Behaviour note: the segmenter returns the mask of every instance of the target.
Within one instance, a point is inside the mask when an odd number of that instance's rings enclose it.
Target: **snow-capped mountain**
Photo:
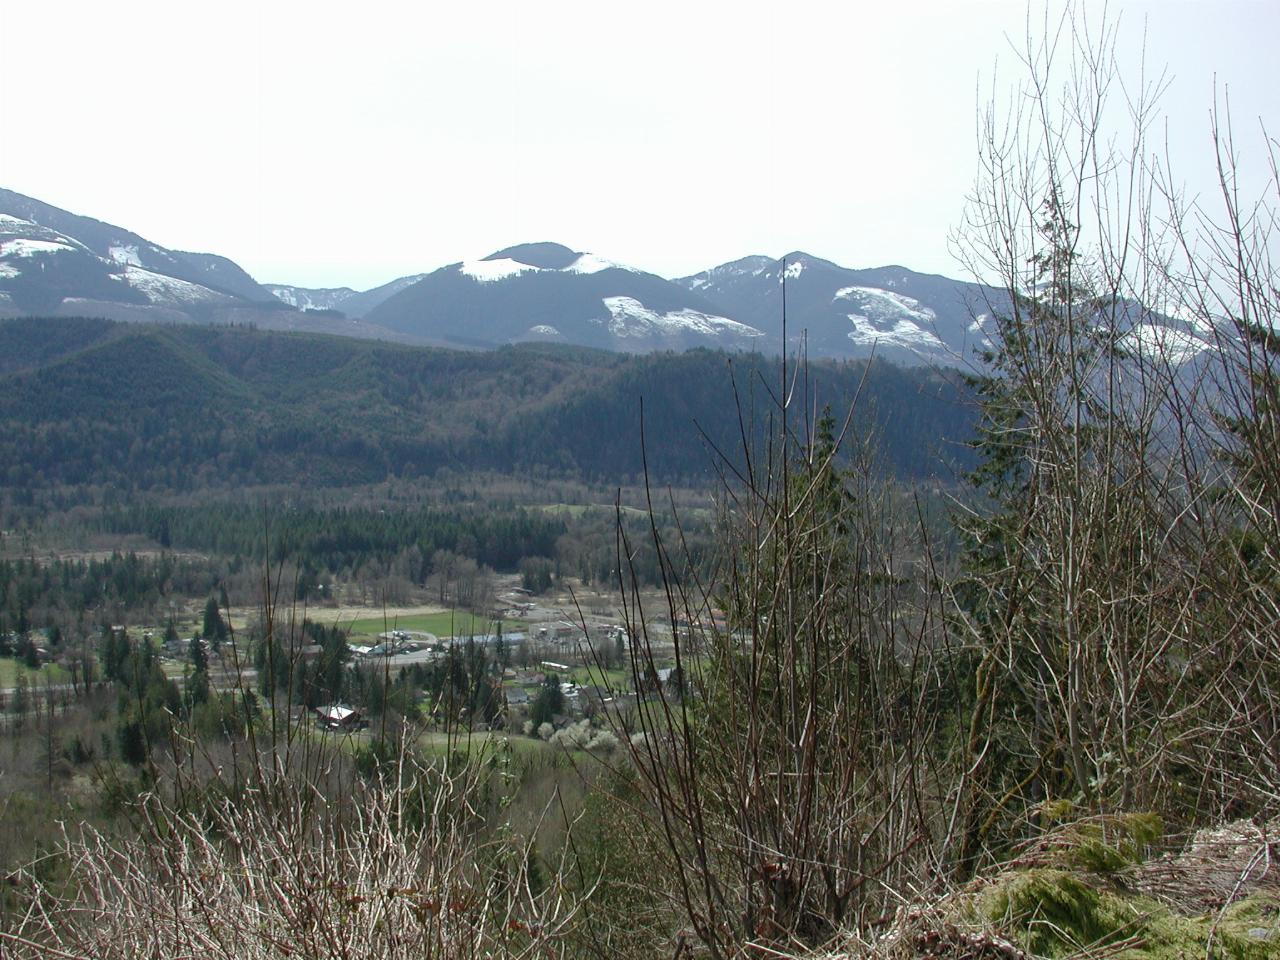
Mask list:
[[[208,307],[238,303],[272,303],[272,296],[235,263],[217,255],[168,250],[123,228],[68,212],[8,190],[0,190],[0,287],[7,303],[28,311],[56,310],[64,299],[114,302],[136,306],[153,306],[186,311],[200,304]]]
[[[853,270],[799,251],[777,260],[761,256],[746,257],[676,281],[707,299],[726,315],[769,331],[780,331],[785,283],[788,349],[796,350],[803,341],[809,356],[862,357],[871,354],[903,364],[970,365],[978,359],[975,355],[988,347],[993,315],[1009,311],[1009,297],[1005,290],[912,271],[899,265]],[[1106,323],[1119,323],[1125,331],[1123,346],[1134,353],[1156,354],[1180,364],[1195,357],[1215,339],[1212,326],[1161,314],[1136,302],[1126,301],[1106,311]]]
[[[489,346],[526,341],[549,341],[633,352],[701,346],[768,349],[766,334],[758,328],[719,311],[697,293],[656,275],[554,243],[531,243],[504,249],[479,260],[457,262],[437,270],[390,298],[368,314],[369,321],[407,334],[471,346]]]
[[[898,362],[951,364],[971,360],[974,348],[983,345],[980,320],[1003,296],[993,289],[892,266],[869,269],[849,269],[799,251],[778,260],[762,256],[748,257],[675,281],[702,296],[731,317],[780,334],[785,288],[788,345],[794,349],[803,335],[810,355],[840,357],[865,356],[872,353]]]
[[[982,336],[980,321],[990,290],[896,267],[854,271],[800,252],[781,260],[751,256],[677,281],[554,243],[523,244],[359,292],[347,287],[312,289],[280,284],[262,286],[231,260],[220,256],[167,249],[126,229],[66,211],[11,191],[0,190],[0,315],[97,315],[115,319],[190,322],[250,322],[266,328],[307,330],[475,347],[530,341],[554,342],[632,352],[700,346],[777,353],[783,348],[781,320],[785,269],[789,350],[804,336],[809,353],[816,356],[855,357],[872,353],[903,362],[951,362],[968,359]]]
[[[307,314],[291,309],[231,260],[218,255],[169,250],[121,227],[78,215],[9,190],[0,189],[0,317],[24,315],[61,316],[88,315],[128,321],[251,323],[270,329],[290,329],[396,339],[404,338],[365,323]]]
[[[169,250],[121,227],[76,214],[0,188],[0,316],[102,316],[114,320],[254,324],[261,327],[481,348],[528,341],[561,343],[633,352],[701,346],[776,354],[784,348],[782,318],[786,304],[786,350],[805,349],[810,356],[848,358],[874,355],[900,363],[969,364],[986,344],[984,325],[1009,303],[1004,291],[894,266],[854,270],[799,251],[780,259],[754,255],[675,280],[553,243],[528,243],[358,292],[348,287],[313,289],[281,284],[261,285],[234,262],[220,255]],[[1193,358],[1212,337],[1213,327],[1154,313],[1135,303],[1125,307],[1128,349],[1182,360]]]

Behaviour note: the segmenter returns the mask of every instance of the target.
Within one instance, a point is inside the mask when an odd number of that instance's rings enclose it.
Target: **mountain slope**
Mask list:
[[[349,317],[364,318],[375,308],[393,296],[424,278],[428,274],[416,274],[398,278],[380,286],[366,291],[355,293],[344,301],[339,308]]]
[[[29,315],[98,316],[121,321],[252,324],[269,329],[306,330],[372,338],[405,339],[395,333],[360,321],[300,313],[275,297],[234,262],[220,255],[168,250],[124,228],[77,215],[10,190],[0,189],[0,317]]]
[[[507,248],[477,261],[465,261],[441,268],[386,300],[368,314],[369,321],[406,333],[464,345],[488,347],[526,341],[561,342],[629,352],[709,346],[732,349],[767,346],[763,331],[716,312],[707,300],[668,280],[554,243],[536,243]]]
[[[108,268],[141,271],[199,287],[201,291],[186,290],[178,299],[214,299],[210,293],[258,303],[272,303],[271,294],[231,260],[215,255],[168,250],[124,228],[72,213],[12,191],[0,189],[0,213],[5,215],[4,227],[11,238],[25,236],[32,228],[38,233],[48,231],[58,234],[63,244],[96,257]],[[155,295],[164,284],[142,276],[138,281],[126,276],[125,284],[143,291],[153,303],[158,301]],[[47,249],[48,255],[62,252],[55,249]],[[183,290],[178,284],[168,284],[172,289]]]
[[[754,355],[701,351],[634,356],[555,345],[523,345],[488,351],[441,350],[325,336],[206,326],[159,327],[94,320],[60,321],[25,317],[0,324],[0,487],[27,489],[86,484],[181,490],[257,484],[350,484],[435,475],[440,469],[579,478],[613,484],[636,481],[643,469],[638,417],[643,400],[650,476],[657,481],[701,482],[712,475],[711,443],[725,451],[739,447],[740,427],[734,395],[757,398],[754,422],[764,424],[765,394],[758,381],[779,382],[778,361]],[[907,370],[876,363],[867,371],[856,432],[873,431],[887,438],[886,462],[902,476],[950,475],[938,452],[963,453],[974,412],[964,389],[926,369]],[[814,363],[809,374],[817,400],[838,411],[852,400],[863,381],[863,363]]]

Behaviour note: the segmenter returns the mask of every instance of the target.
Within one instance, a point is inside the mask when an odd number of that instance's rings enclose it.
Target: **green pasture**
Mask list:
[[[38,669],[31,669],[19,661],[8,657],[2,657],[0,661],[0,688],[8,689],[15,687],[18,676],[23,675],[33,686],[38,687],[48,684],[61,684],[70,682],[70,674],[65,668],[53,663],[44,664]]]

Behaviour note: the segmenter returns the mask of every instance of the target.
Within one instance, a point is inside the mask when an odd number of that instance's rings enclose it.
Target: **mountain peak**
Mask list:
[[[797,264],[827,268],[835,270],[842,270],[847,269],[831,261],[813,255],[806,252],[797,250],[784,255],[781,259],[786,261],[788,265]]]
[[[523,264],[541,269],[560,270],[568,267],[577,260],[580,254],[561,244],[550,242],[537,242],[516,245],[496,252],[482,259],[488,261],[508,259]]]

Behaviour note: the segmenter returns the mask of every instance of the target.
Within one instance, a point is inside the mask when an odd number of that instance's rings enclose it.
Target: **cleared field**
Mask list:
[[[345,628],[356,622],[371,624],[376,622],[381,625],[384,615],[388,622],[426,615],[449,614],[448,610],[433,604],[417,604],[402,606],[390,606],[385,609],[371,605],[315,606],[290,608],[282,607],[276,610],[277,619],[288,620],[291,616],[300,621],[303,617],[314,622],[329,625],[336,624]],[[232,615],[237,628],[256,619],[261,615],[257,607],[232,608]],[[380,626],[376,632],[382,631]]]

